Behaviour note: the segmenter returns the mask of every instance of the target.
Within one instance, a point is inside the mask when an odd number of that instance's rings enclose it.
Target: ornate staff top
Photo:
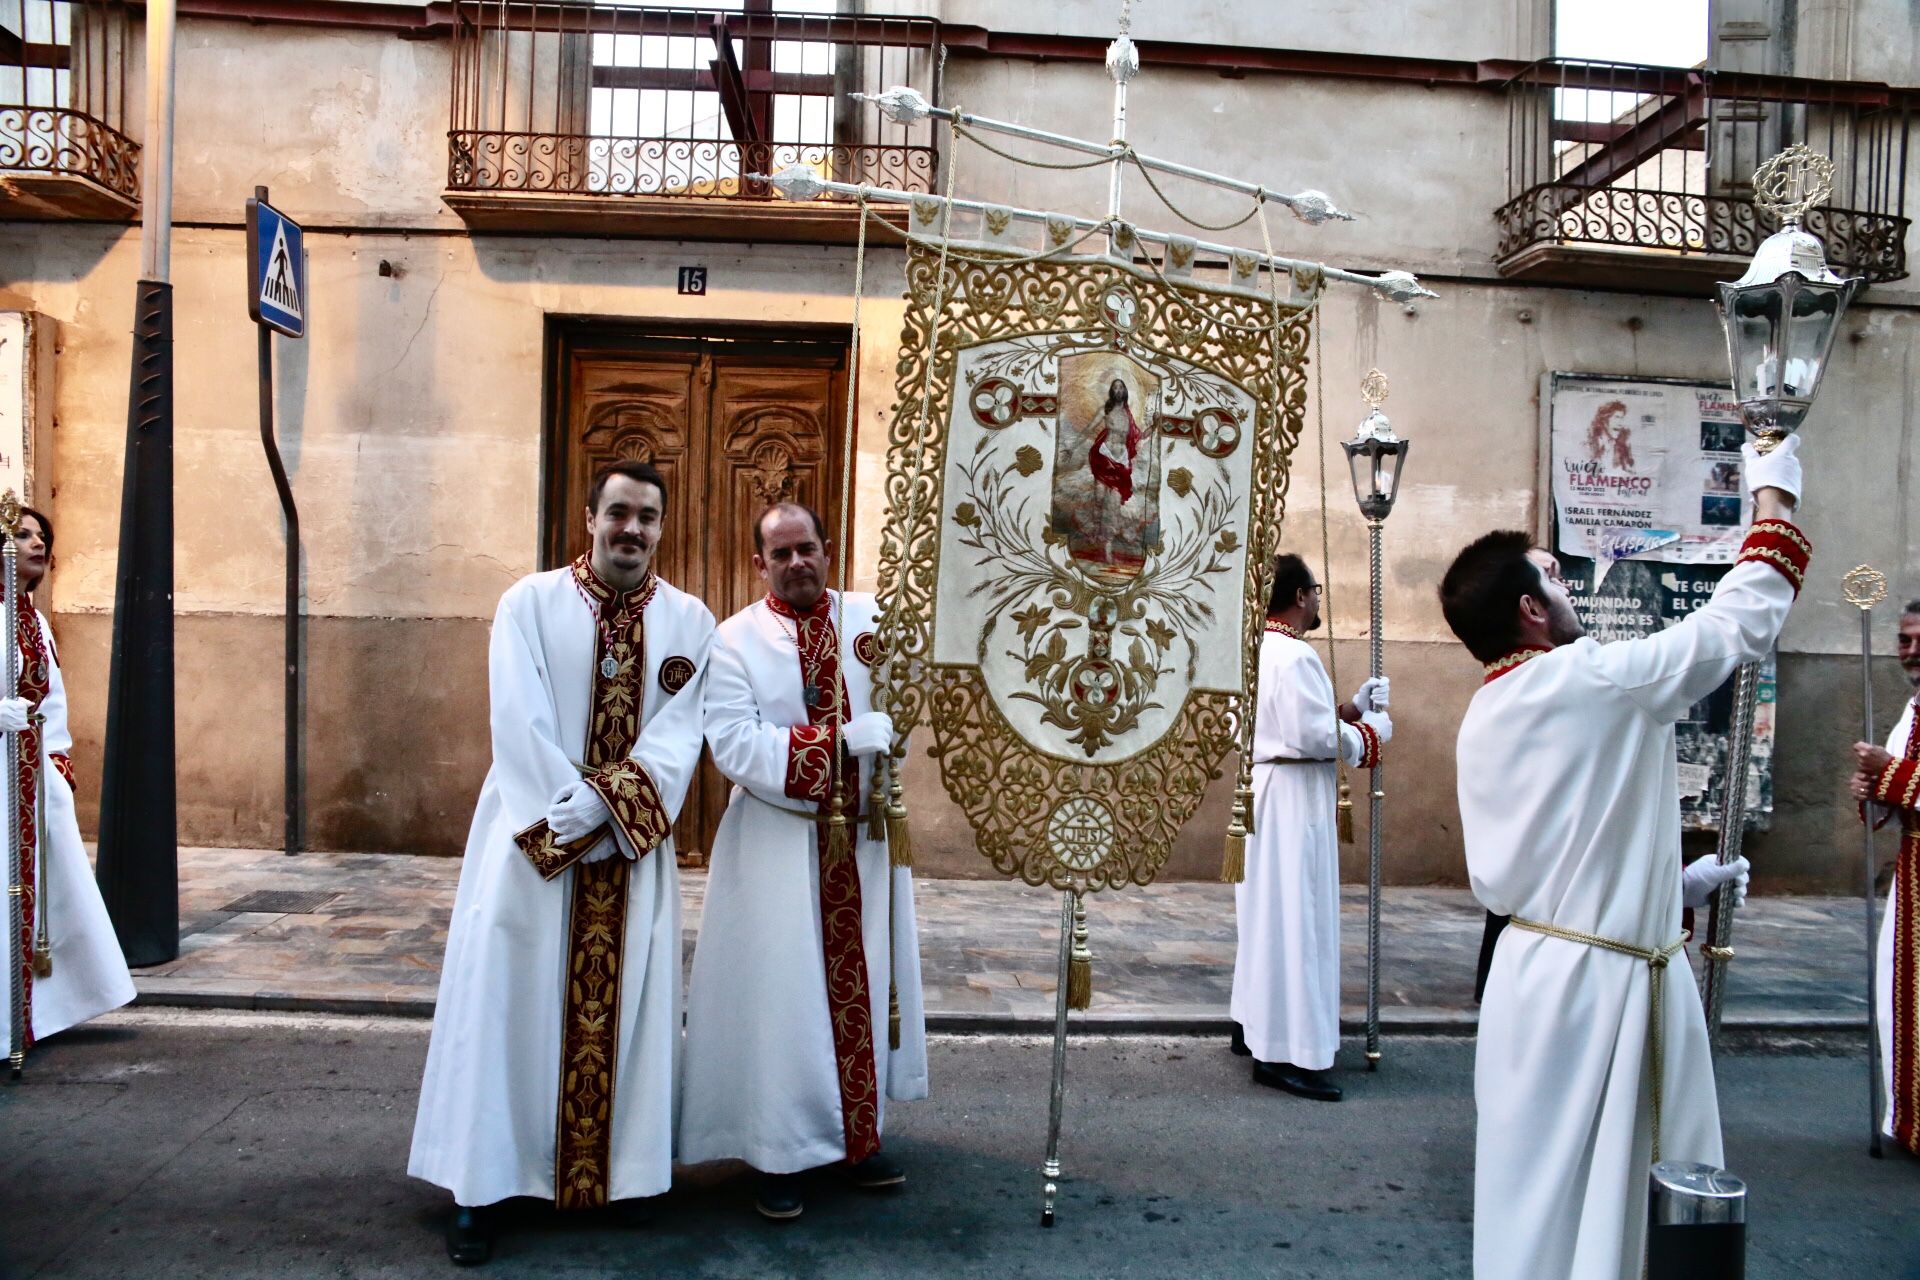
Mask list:
[[[1843,593],[1847,602],[1864,611],[1869,610],[1884,600],[1889,592],[1886,575],[1864,563],[1848,571],[1842,578]]]
[[[1832,160],[1803,144],[1793,144],[1759,166],[1753,176],[1754,202],[1781,220],[1783,226],[1797,226],[1808,211],[1829,199],[1832,193],[1834,166]]]
[[[23,513],[23,508],[18,496],[13,489],[7,488],[0,496],[0,530],[10,540],[17,536]]]
[[[1389,398],[1389,382],[1387,376],[1377,368],[1370,368],[1361,381],[1361,396],[1371,408],[1376,409]]]

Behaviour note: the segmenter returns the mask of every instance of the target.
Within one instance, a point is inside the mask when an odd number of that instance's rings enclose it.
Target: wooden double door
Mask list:
[[[597,467],[618,459],[647,460],[661,471],[669,486],[665,528],[655,563],[661,577],[705,601],[717,619],[725,619],[757,599],[765,590],[751,563],[754,519],[772,502],[799,501],[819,509],[831,524],[840,495],[841,443],[848,386],[845,338],[803,331],[707,330],[698,335],[639,330],[591,322],[565,322],[551,328],[544,522],[546,567],[564,564],[588,548],[584,497]],[[674,833],[683,862],[703,864],[727,796],[726,782],[705,756]]]

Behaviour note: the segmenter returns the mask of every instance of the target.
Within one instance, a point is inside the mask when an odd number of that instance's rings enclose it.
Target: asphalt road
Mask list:
[[[911,1182],[899,1193],[859,1193],[822,1177],[803,1220],[775,1227],[751,1212],[751,1177],[727,1165],[690,1169],[672,1194],[648,1205],[564,1218],[537,1204],[514,1204],[489,1276],[664,1275],[679,1277],[1110,1276],[1466,1277],[1470,1274],[1472,1129],[1470,1041],[1390,1040],[1381,1072],[1343,1071],[1347,1102],[1313,1105],[1249,1085],[1246,1065],[1211,1039],[1119,1037],[1077,1041],[1070,1050],[1064,1190],[1057,1229],[1040,1231],[1037,1168],[1045,1140],[1048,1046],[1041,1038],[944,1037],[933,1044],[934,1098],[891,1110],[888,1148],[908,1165]],[[0,1088],[0,1167],[9,1190],[0,1224],[0,1277],[451,1276],[439,1236],[448,1198],[403,1174],[427,1029],[410,1020],[157,1011],[130,1013],[48,1042],[20,1086]],[[1730,1164],[1753,1185],[1748,1277],[1920,1277],[1920,1160],[1865,1158],[1859,1058],[1777,1051],[1730,1054],[1720,1065]]]

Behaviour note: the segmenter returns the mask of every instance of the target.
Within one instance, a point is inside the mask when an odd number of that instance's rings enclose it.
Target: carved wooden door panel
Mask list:
[[[584,496],[596,468],[619,457],[653,462],[669,484],[667,520],[655,566],[664,579],[704,600],[719,620],[756,600],[764,589],[751,565],[753,520],[771,501],[798,500],[819,508],[831,524],[838,486],[845,392],[845,343],[754,338],[740,340],[651,337],[583,326],[559,331],[555,345],[547,478],[545,561],[552,568],[585,551]],[[705,758],[674,831],[683,862],[703,864],[730,788]]]

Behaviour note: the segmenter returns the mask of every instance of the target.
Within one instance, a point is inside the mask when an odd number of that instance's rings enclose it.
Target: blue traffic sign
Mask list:
[[[250,272],[249,313],[256,322],[292,338],[304,337],[306,306],[306,263],[300,226],[259,198],[247,201],[247,243]]]

